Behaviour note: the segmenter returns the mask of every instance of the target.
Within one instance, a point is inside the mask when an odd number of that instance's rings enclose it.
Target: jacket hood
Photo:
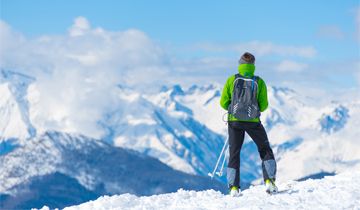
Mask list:
[[[253,77],[254,75],[255,69],[255,65],[253,64],[240,64],[238,67],[239,74],[242,76],[247,77]]]

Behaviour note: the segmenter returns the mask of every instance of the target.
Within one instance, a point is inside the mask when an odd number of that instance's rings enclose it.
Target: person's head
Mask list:
[[[255,56],[248,52],[246,52],[240,57],[239,61],[239,65],[238,67],[239,73],[243,76],[248,77],[252,77],[254,76],[255,68]]]
[[[239,64],[255,64],[255,56],[248,52],[246,52],[240,57],[239,62]]]

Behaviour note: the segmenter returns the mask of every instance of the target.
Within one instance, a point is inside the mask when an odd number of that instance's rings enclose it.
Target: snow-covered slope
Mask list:
[[[301,182],[287,182],[279,185],[280,191],[278,194],[271,196],[267,195],[263,186],[255,186],[242,192],[242,196],[234,198],[213,190],[201,191],[188,191],[180,189],[175,193],[165,194],[146,197],[138,197],[134,195],[127,194],[112,196],[104,196],[92,201],[76,206],[65,208],[65,210],[90,210],[95,209],[120,210],[155,209],[159,210],[164,209],[190,209],[194,210],[201,209],[215,210],[222,209],[232,210],[239,209],[298,209],[360,209],[360,171],[354,171],[348,172],[334,176],[326,177],[320,180],[308,180]],[[47,206],[41,209],[46,210]]]
[[[0,157],[0,190],[1,200],[0,209],[29,208],[29,203],[35,203],[44,205],[44,201],[53,202],[52,207],[60,207],[86,201],[86,193],[95,195],[131,193],[139,195],[150,195],[168,192],[173,192],[182,187],[189,189],[206,189],[215,188],[221,190],[225,187],[209,178],[191,175],[175,170],[155,159],[137,152],[114,147],[102,141],[78,135],[55,132],[46,132],[45,134],[30,141],[7,154]],[[73,195],[69,194],[80,187],[84,194]],[[65,190],[60,184],[68,182],[75,183]],[[66,194],[66,198],[57,194]],[[40,200],[46,195],[47,200]],[[39,191],[44,188],[45,192]]]
[[[114,110],[107,118],[102,121],[102,125],[109,130],[110,140],[117,146],[133,149],[157,158],[167,164],[174,168],[188,173],[205,175],[211,170],[223,143],[224,139],[221,135],[213,131],[199,121],[195,119],[191,110],[177,101],[175,97],[184,94],[180,86],[174,86],[172,89],[164,90],[158,94],[154,95],[141,94],[130,89],[121,87],[119,89],[119,100],[123,101],[119,110]]]
[[[299,179],[302,176],[306,176],[322,172],[333,172],[337,173],[360,164],[360,154],[355,151],[360,151],[360,146],[358,143],[360,120],[360,101],[358,100],[337,102],[335,101],[324,104],[321,103],[321,99],[306,98],[292,90],[273,88],[270,92],[270,100],[271,108],[263,116],[269,132],[268,134],[278,160],[278,176],[279,180]]]
[[[223,120],[225,111],[220,108],[219,103],[221,89],[220,85],[195,86],[185,89],[178,85],[171,87],[165,87],[158,92],[137,91],[131,88],[122,86],[115,87],[111,95],[114,95],[113,105],[95,113],[103,113],[99,118],[94,126],[84,126],[91,128],[102,128],[104,135],[102,139],[116,146],[135,150],[158,159],[172,168],[191,174],[205,175],[212,170],[226,136],[227,127]],[[323,101],[319,98],[309,98],[289,88],[269,87],[268,91],[270,103],[269,109],[262,114],[261,119],[265,125],[278,162],[278,180],[297,179],[322,172],[337,173],[360,163],[360,144],[356,143],[360,132],[358,128],[360,124],[360,101],[352,99],[348,101],[330,102]],[[0,100],[0,111],[2,115],[0,122],[0,155],[6,154],[24,142],[41,135],[48,130],[46,123],[51,123],[63,133],[61,124],[66,124],[66,128],[75,129],[75,133],[91,136],[93,131],[78,133],[75,128],[71,126],[74,122],[62,117],[55,117],[45,123],[35,116],[43,111],[44,107],[38,107],[33,98],[36,91],[35,78],[9,71],[1,70],[0,89],[2,96]],[[248,137],[241,151],[242,181],[246,183],[252,182],[261,178],[261,169],[257,149],[252,141]],[[36,118],[35,126],[31,121]]]
[[[105,134],[102,139],[117,146],[121,146],[137,150],[143,153],[157,158],[175,169],[181,170],[187,173],[196,174],[206,174],[210,171],[217,154],[223,142],[222,136],[209,129],[203,124],[194,119],[191,114],[178,103],[173,109],[166,106],[159,106],[156,101],[147,99],[146,96],[128,88],[119,86],[118,88],[114,87],[114,93],[117,97],[116,105],[111,107],[111,109],[101,111],[103,115],[98,121],[96,126],[102,128]],[[0,102],[0,112],[3,116],[0,120],[0,155],[8,153],[22,143],[27,139],[35,138],[36,134],[41,135],[47,131],[49,127],[54,127],[61,128],[61,124],[64,124],[65,130],[58,130],[66,133],[68,126],[69,119],[51,116],[53,112],[49,113],[49,117],[43,122],[39,122],[38,113],[47,112],[43,107],[38,106],[37,99],[38,92],[36,84],[28,86],[36,81],[35,79],[25,75],[10,71],[5,70],[1,70],[0,90],[2,95]],[[160,93],[166,100],[169,96],[169,104],[174,102],[171,98],[179,93],[177,93],[171,90]],[[33,126],[32,120],[37,120]],[[52,124],[47,127],[47,123]],[[86,135],[89,133],[80,133]]]
[[[25,75],[10,71],[0,70],[0,94],[1,98],[0,103],[0,143],[13,138],[22,139],[26,140],[35,136],[36,132],[29,119],[28,106],[28,102],[26,98],[27,94],[27,89],[30,84],[36,80],[31,77]]]
[[[223,121],[224,111],[219,107],[220,93],[220,86],[212,85],[203,87],[193,86],[185,90],[177,85],[170,88],[165,88],[158,94],[135,93],[126,98],[141,98],[150,108],[145,110],[139,108],[140,101],[136,100],[131,105],[131,109],[126,112],[126,117],[122,124],[121,132],[115,128],[114,137],[115,145],[134,149],[160,159],[163,162],[177,169],[193,173],[195,168],[199,168],[195,172],[205,175],[215,163],[215,157],[204,160],[201,155],[218,155],[222,142],[218,138],[226,139],[226,126]],[[322,100],[305,96],[291,89],[280,87],[269,87],[268,93],[270,106],[268,110],[262,114],[261,119],[267,129],[269,138],[278,161],[278,180],[296,179],[324,172],[337,173],[360,163],[360,153],[354,152],[360,149],[356,136],[360,134],[359,128],[360,122],[360,101],[327,102]],[[261,169],[259,156],[255,145],[248,137],[241,151],[242,182],[251,182],[261,177]],[[184,119],[188,119],[201,126],[184,123]],[[186,137],[188,141],[183,141],[181,136]],[[202,147],[203,142],[211,145]],[[178,147],[184,152],[179,153]],[[193,146],[199,149],[194,151]],[[188,142],[192,143],[190,148]],[[189,156],[193,158],[185,158]]]

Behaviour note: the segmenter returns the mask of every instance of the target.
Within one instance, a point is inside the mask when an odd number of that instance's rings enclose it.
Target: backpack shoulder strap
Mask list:
[[[239,74],[235,74],[234,84],[233,82],[234,88],[237,83],[238,85],[238,78],[242,78],[242,76],[238,73]]]
[[[252,78],[252,90],[253,92],[255,88],[255,84],[254,84],[256,81],[256,85],[258,85],[259,77],[260,76],[255,76],[255,74]]]

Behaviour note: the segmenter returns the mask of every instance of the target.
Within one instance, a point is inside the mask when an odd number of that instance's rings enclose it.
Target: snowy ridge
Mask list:
[[[234,198],[213,190],[201,191],[188,191],[180,189],[175,193],[165,194],[146,197],[138,197],[130,194],[126,194],[113,196],[104,196],[92,201],[76,206],[65,208],[65,210],[89,210],[93,209],[120,210],[157,209],[157,210],[168,209],[189,209],[196,210],[205,209],[212,210],[225,209],[229,210],[236,209],[305,209],[360,209],[360,171],[353,171],[344,173],[334,176],[326,177],[320,180],[308,180],[301,182],[287,182],[279,185],[280,192],[276,195],[270,196],[265,193],[264,186],[255,186],[243,191],[241,197]],[[43,210],[48,209],[45,206]]]
[[[202,177],[188,174],[174,170],[156,159],[150,157],[134,151],[114,147],[100,140],[93,139],[86,136],[49,131],[6,154],[0,157],[0,209],[27,209],[31,207],[42,207],[45,203],[53,208],[61,208],[94,199],[102,195],[108,195],[128,193],[139,195],[149,195],[173,192],[180,188],[198,190],[213,189],[224,190],[225,186],[207,177]]]
[[[30,181],[32,177],[39,177],[57,172],[74,178],[83,186],[89,190],[96,190],[98,186],[102,186],[104,192],[111,193],[122,193],[129,192],[145,194],[152,194],[175,190],[180,183],[190,186],[203,186],[201,187],[211,186],[210,179],[193,176],[173,170],[157,160],[137,152],[113,147],[105,142],[80,135],[69,134],[56,132],[48,132],[38,138],[34,139],[23,146],[0,158],[0,192],[11,195],[18,193],[17,185]],[[145,185],[147,186],[146,190],[137,190]],[[213,182],[215,187],[221,188],[221,185]],[[148,180],[149,175],[152,175],[152,180]],[[171,177],[171,179],[163,179],[166,177]]]
[[[117,85],[110,94],[114,96],[111,107],[96,112],[101,114],[96,124],[88,127],[102,130],[94,133],[103,133],[102,139],[115,146],[134,150],[155,158],[175,169],[191,174],[206,175],[213,167],[227,134],[226,124],[222,120],[226,111],[221,109],[219,105],[221,86],[217,85],[199,86],[194,85],[184,90],[179,84],[172,87],[164,87],[160,92],[141,92],[125,86]],[[286,181],[324,172],[333,173],[339,173],[360,163],[360,145],[356,142],[359,135],[360,117],[360,101],[353,100],[336,102],[329,102],[307,97],[289,88],[269,86],[268,91],[270,108],[262,114],[261,119],[265,126],[278,162],[278,179]],[[9,71],[2,70],[0,77],[0,92],[3,96],[0,100],[0,112],[3,116],[0,120],[0,155],[6,154],[18,146],[31,139],[42,135],[55,125],[57,132],[66,132],[70,126],[77,135],[91,136],[94,132],[81,132],[71,125],[76,124],[66,110],[60,110],[64,115],[58,118],[41,119],[35,116],[44,111],[44,107],[39,107],[33,96],[37,94],[35,78]],[[242,182],[251,183],[261,178],[260,162],[256,148],[253,142],[247,138],[241,152]],[[37,123],[32,124],[35,118]]]
[[[357,151],[360,149],[360,145],[356,143],[360,132],[358,129],[360,125],[360,101],[341,102],[332,102],[324,106],[318,105],[312,105],[312,100],[301,99],[311,106],[300,103],[290,99],[286,100],[286,106],[279,107],[280,105],[273,101],[274,97],[270,97],[270,102],[275,105],[264,115],[267,123],[272,112],[280,113],[281,120],[274,120],[268,131],[269,138],[278,160],[278,168],[279,180],[299,179],[301,175],[306,176],[322,172],[332,172],[339,173],[360,164],[360,155]],[[285,113],[281,112],[285,112],[292,117],[287,118]]]
[[[6,139],[16,138],[24,140],[34,137],[36,134],[36,130],[32,125],[29,118],[29,105],[27,99],[27,90],[29,85],[35,81],[35,79],[26,75],[10,71],[6,71],[2,69],[0,71],[0,93],[1,97],[0,104],[0,142],[8,140]]]
[[[187,173],[205,175],[211,170],[223,143],[224,139],[223,136],[208,128],[206,124],[195,119],[192,110],[177,100],[178,97],[188,95],[177,85],[170,89],[164,89],[160,93],[152,95],[146,94],[141,94],[133,90],[122,87],[119,90],[119,98],[123,101],[121,110],[116,110],[105,119],[102,123],[109,130],[109,134],[115,146],[123,147],[133,149],[159,159],[164,163],[176,169]],[[209,92],[213,94],[213,90]]]
[[[360,147],[356,142],[359,134],[360,118],[360,101],[327,102],[320,99],[307,97],[291,89],[283,87],[269,87],[268,91],[269,103],[269,108],[262,114],[261,119],[267,129],[269,138],[276,156],[279,168],[278,179],[286,181],[324,172],[333,173],[338,173],[354,166],[360,164],[360,153],[356,152]],[[159,109],[160,108],[175,121],[185,117],[198,122],[210,129],[206,133],[220,134],[225,140],[227,127],[222,119],[225,112],[219,107],[220,89],[219,85],[213,85],[201,87],[193,86],[185,90],[178,85],[171,88],[164,88],[160,94],[150,95],[144,94],[144,98]],[[252,141],[247,137],[241,153],[242,181],[246,183],[261,179],[261,167],[257,149]],[[119,134],[117,138],[121,138],[120,146],[128,147],[140,151],[144,151],[159,148],[154,145],[146,145],[144,141],[126,141],[127,138]],[[192,125],[183,130],[189,135],[201,133],[203,129],[192,130]],[[171,123],[171,127],[176,129],[181,128],[177,123]],[[174,137],[171,141],[187,146]],[[172,166],[176,161],[166,161],[162,161]],[[192,138],[196,145],[202,140]],[[199,152],[188,151],[197,157]],[[206,147],[201,150],[210,155]],[[167,151],[167,153],[174,154],[174,149]],[[163,156],[156,156],[161,160]],[[208,168],[214,166],[212,162]],[[199,174],[206,174],[201,170]],[[212,152],[218,154],[217,150]],[[155,153],[150,155],[156,157]],[[141,135],[146,136],[147,132]]]
[[[32,177],[37,176],[41,176],[55,172],[58,170],[66,174],[75,172],[72,170],[66,170],[66,168],[71,166],[71,164],[67,165],[66,161],[65,152],[73,150],[81,150],[85,153],[90,149],[96,147],[103,148],[106,146],[101,142],[78,135],[72,135],[55,132],[48,132],[43,135],[30,141],[25,145],[6,155],[0,159],[0,165],[2,169],[0,176],[1,183],[0,188],[0,192],[10,194],[14,194],[18,191],[12,189],[17,185],[27,181]],[[78,178],[78,181],[88,188],[93,188],[91,179],[80,176],[87,174],[85,169],[78,168],[79,174],[71,174]]]

